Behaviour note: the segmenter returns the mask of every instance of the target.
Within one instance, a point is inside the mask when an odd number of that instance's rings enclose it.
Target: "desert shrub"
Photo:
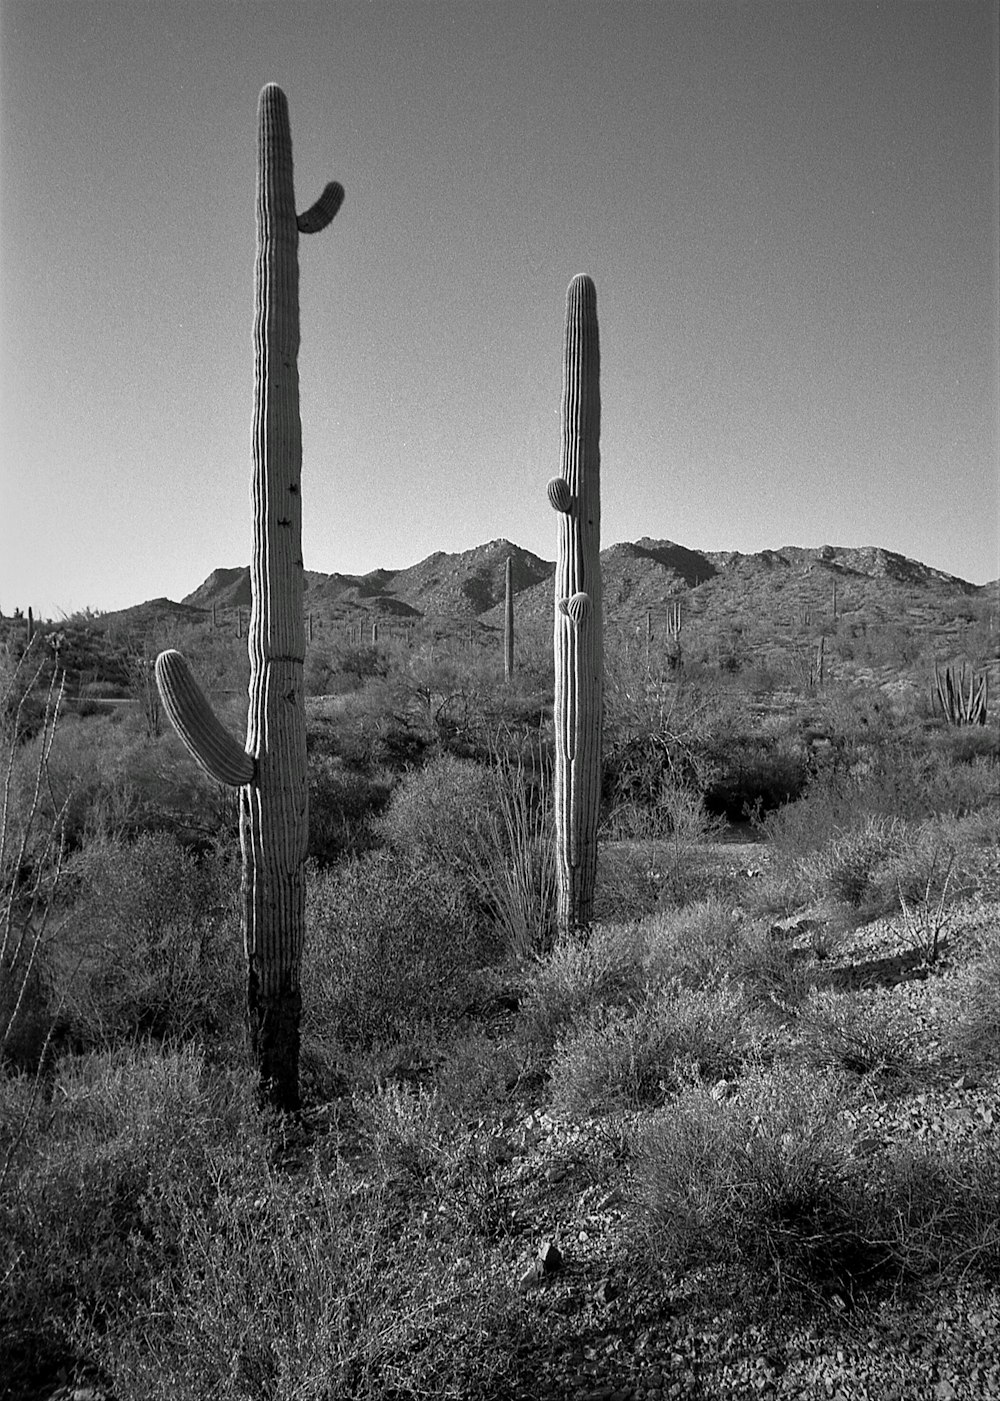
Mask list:
[[[997,1203],[1000,1199],[1000,1165],[990,1146],[973,1149],[947,1146],[904,1144],[875,1154],[868,1164],[870,1176],[869,1232],[883,1256],[883,1269],[895,1282],[942,1277],[953,1271],[965,1278],[975,1274],[988,1280],[995,1279],[1000,1256],[997,1226]]]
[[[663,884],[656,843],[651,840],[601,841],[598,846],[594,904],[594,923],[622,924],[642,918],[656,910],[660,901]]]
[[[0,1080],[0,1271],[4,1324],[0,1334],[0,1373],[9,1385],[20,1381],[26,1393],[73,1364],[79,1353],[78,1320],[85,1319],[97,1336],[117,1323],[147,1314],[159,1280],[173,1270],[187,1221],[192,1215],[214,1220],[218,1165],[236,1152],[250,1186],[249,1159],[257,1161],[258,1179],[265,1160],[253,1109],[249,1078],[208,1071],[200,1055],[190,1050],[166,1054],[134,1050],[61,1062],[52,1103],[26,1114],[25,1081]]]
[[[435,1235],[436,1215],[425,1225],[407,1216],[399,1194],[381,1180],[370,1181],[339,1164],[331,1171],[309,1167],[295,1180],[256,1170],[244,1174],[239,1160],[221,1163],[211,1212],[186,1211],[173,1268],[157,1276],[147,1313],[121,1319],[115,1333],[89,1331],[88,1346],[119,1394],[137,1401],[161,1401],[162,1396],[321,1401],[331,1397],[406,1397],[508,1393],[509,1350],[496,1348],[495,1338],[510,1335],[518,1309],[490,1273],[483,1248],[463,1243],[464,1272],[454,1266],[455,1250]]]
[[[204,775],[172,733],[149,739],[141,715],[132,712],[84,719],[72,714],[63,717],[47,757],[48,781],[42,795],[40,818],[50,824],[59,813],[66,847],[77,850],[93,840],[135,836],[142,831],[172,830],[210,838],[232,823],[231,805],[218,786]],[[11,784],[11,811],[19,819],[30,804],[41,736],[37,736],[21,748]]]
[[[452,1038],[445,1047],[434,1076],[434,1086],[452,1118],[465,1122],[485,1118],[508,1104],[510,1088],[526,1068],[524,1056],[519,1055],[516,1041],[491,1035],[486,1031],[474,1028],[461,1035]]]
[[[1000,760],[1000,736],[994,723],[981,726],[948,726],[931,735],[930,744],[931,752],[939,752],[949,764],[972,764],[979,760],[994,765]]]
[[[797,799],[806,789],[809,776],[805,750],[799,741],[793,737],[756,732],[744,732],[717,743],[710,753],[715,765],[716,775],[706,788],[704,796],[708,811],[735,821],[769,812]]]
[[[906,1005],[879,995],[839,992],[828,989],[813,989],[801,1006],[794,1039],[796,1051],[807,1063],[818,1068],[832,1067],[854,1075],[876,1075],[893,1078],[912,1077],[919,1064],[919,1019]]]
[[[455,1014],[468,1003],[476,972],[487,956],[460,881],[440,867],[414,866],[392,851],[374,851],[329,871],[312,870],[307,885],[307,935],[303,969],[304,1041],[314,1042],[314,1055],[326,1044],[336,1059],[336,1047],[363,1046],[394,1039],[420,1023]]]
[[[342,761],[322,753],[310,755],[308,770],[309,800],[309,856],[321,865],[328,865],[346,855],[358,855],[378,843],[373,825],[388,805],[392,789],[391,780],[384,774],[375,776],[344,765]]]
[[[10,656],[0,656],[0,1064],[36,1075],[52,1065],[56,1055],[57,1011],[53,987],[52,951],[60,939],[62,922],[60,882],[64,868],[64,811],[49,804],[49,759],[62,722],[63,687],[53,675],[43,696],[41,720],[29,741],[24,725],[25,706],[35,693],[41,671],[29,652],[27,665],[10,662]],[[25,764],[25,750],[31,752],[32,765]]]
[[[645,944],[644,967],[651,982],[662,983],[675,979],[690,987],[705,986],[725,976],[732,968],[738,952],[743,946],[742,929],[730,910],[718,900],[710,898],[680,910],[658,913],[644,921],[642,927]]]
[[[305,665],[305,686],[307,695],[342,694],[350,690],[357,690],[368,680],[387,676],[390,669],[390,660],[383,650],[373,646],[342,643],[331,648],[309,647]]]
[[[1000,943],[995,937],[984,945],[978,956],[953,985],[949,999],[950,1015],[944,1021],[948,1043],[957,1054],[974,1064],[987,1064],[1000,1062]]]
[[[133,843],[118,839],[92,844],[76,855],[66,874],[76,893],[56,976],[60,1009],[75,1041],[88,1046],[105,1047],[136,1038],[220,1041],[228,1037],[237,1023],[243,988],[243,966],[237,915],[237,871],[231,856],[217,851],[197,859],[172,835],[160,832],[142,834]]]
[[[407,774],[394,792],[387,812],[377,823],[378,834],[403,859],[423,869],[448,871],[460,880],[476,908],[493,927],[499,946],[518,957],[548,947],[554,930],[556,882],[551,836],[551,802],[544,761],[496,752],[490,764],[476,764],[445,753],[429,762],[424,769]]]
[[[386,1183],[416,1186],[424,1185],[440,1162],[443,1143],[448,1127],[448,1116],[438,1094],[432,1089],[394,1081],[379,1085],[370,1091],[354,1094],[352,1104],[356,1118],[356,1124],[378,1174]]]
[[[444,753],[405,776],[394,793],[388,810],[377,825],[380,837],[397,852],[416,865],[468,871],[479,844],[488,839],[486,811],[493,798],[493,788],[489,772],[483,767]]]
[[[539,959],[527,974],[518,1030],[528,1042],[544,1050],[550,1049],[568,1026],[595,1007],[628,1005],[641,998],[645,977],[642,966],[643,936],[639,927],[634,925],[613,926],[597,925],[584,942],[572,936],[559,937],[550,953]]]
[[[747,1000],[757,1011],[768,1014],[780,1024],[796,1019],[800,1005],[812,986],[812,976],[795,949],[778,934],[773,933],[770,921],[766,919],[747,919],[740,925],[738,945],[735,951],[730,975],[741,983]]]
[[[693,1265],[722,1266],[746,1276],[751,1288],[842,1287],[875,1265],[865,1231],[862,1185],[853,1156],[851,1134],[837,1118],[844,1093],[841,1079],[831,1072],[805,1072],[777,1066],[770,1070],[750,1069],[731,1098],[714,1093],[710,1079],[696,1075],[635,1137],[637,1195],[650,1254],[667,1269],[681,1271]]]
[[[897,818],[869,817],[857,828],[850,828],[837,834],[822,853],[818,865],[817,873],[822,883],[821,893],[856,907],[864,906],[876,893],[890,863],[902,850],[907,839],[907,828]]]
[[[734,754],[747,727],[744,701],[739,696],[719,694],[712,686],[684,683],[647,686],[639,674],[615,673],[611,667],[606,683],[606,729],[602,773],[602,804],[607,831],[614,836],[620,816],[629,824],[635,811],[658,806],[665,783],[703,796],[716,782],[729,754]]]
[[[734,1075],[753,1043],[753,1029],[745,1000],[739,987],[725,979],[712,989],[688,988],[676,981],[653,991],[635,1006],[595,1006],[572,1023],[554,1050],[550,1067],[551,1104],[559,1112],[580,1115],[659,1102],[676,1086],[681,1066],[692,1065],[715,1080]]]

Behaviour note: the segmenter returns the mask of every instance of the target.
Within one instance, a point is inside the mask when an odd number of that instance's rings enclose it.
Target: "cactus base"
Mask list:
[[[300,1027],[302,1000],[300,987],[286,987],[267,997],[261,992],[256,975],[251,970],[248,986],[248,1026],[253,1057],[259,1074],[259,1086],[262,1103],[283,1112],[296,1112],[300,1107],[299,1087]]]

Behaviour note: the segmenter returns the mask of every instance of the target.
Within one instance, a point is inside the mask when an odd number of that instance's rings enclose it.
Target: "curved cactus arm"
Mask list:
[[[319,232],[326,228],[338,212],[344,199],[344,188],[339,182],[330,182],[325,187],[318,200],[307,210],[297,216],[296,221],[298,231],[302,234],[311,234]]]
[[[571,510],[573,499],[571,489],[564,477],[558,476],[551,479],[547,485],[547,494],[550,505],[558,512],[565,514]]]
[[[199,766],[212,778],[225,785],[239,787],[253,782],[256,767],[253,759],[228,732],[218,720],[183,656],[177,650],[167,650],[158,655],[155,665],[155,675],[162,703],[178,735]]]

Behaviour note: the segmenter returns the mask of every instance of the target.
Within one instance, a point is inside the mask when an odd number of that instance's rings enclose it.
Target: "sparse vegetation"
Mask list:
[[[20,644],[5,651],[2,983],[0,987],[0,1396],[49,1396],[68,1379],[126,1397],[496,1397],[585,1393],[577,1356],[592,1350],[591,1382],[629,1389],[653,1357],[666,1375],[677,1355],[713,1394],[744,1394],[727,1338],[752,1337],[776,1353],[816,1329],[801,1366],[890,1319],[932,1319],[944,1301],[972,1289],[984,1319],[996,1308],[1000,1008],[998,752],[992,725],[944,727],[926,705],[926,685],[897,693],[830,680],[820,692],[720,693],[717,663],[699,657],[699,612],[685,608],[683,676],[647,679],[644,645],[608,649],[605,783],[595,919],[590,935],[555,935],[550,833],[551,700],[519,611],[517,671],[505,685],[503,648],[476,655],[465,638],[384,640],[352,670],[340,660],[308,710],[311,835],[303,973],[302,1112],[281,1119],[258,1106],[244,1025],[233,806],[135,700],[100,697],[125,679],[93,662],[88,715],[70,683],[59,715],[44,622],[19,670]],[[221,633],[204,624],[179,638],[235,725],[246,715]],[[530,1272],[544,1242],[556,1243],[569,1269]],[[836,672],[849,589],[825,656]],[[75,655],[107,656],[78,636]]]

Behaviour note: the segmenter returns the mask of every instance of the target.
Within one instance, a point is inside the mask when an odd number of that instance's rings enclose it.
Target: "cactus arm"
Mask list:
[[[162,703],[178,735],[194,759],[209,776],[227,786],[239,787],[252,782],[255,774],[255,761],[229,733],[216,717],[209,702],[196,681],[184,657],[176,649],[161,652],[155,663],[155,676]]]
[[[319,198],[309,209],[298,215],[296,220],[298,232],[306,235],[320,232],[328,226],[339,210],[344,198],[344,187],[337,182],[330,182],[325,187]]]
[[[562,477],[553,477],[547,485],[547,494],[551,507],[562,514],[568,514],[572,506],[572,494],[568,482]]]

